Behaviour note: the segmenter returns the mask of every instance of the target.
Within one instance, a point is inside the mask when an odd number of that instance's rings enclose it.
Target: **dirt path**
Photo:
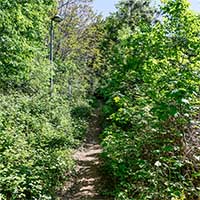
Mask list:
[[[74,159],[76,160],[77,164],[75,171],[75,175],[66,183],[64,188],[60,195],[60,200],[107,200],[111,199],[101,195],[102,191],[106,186],[107,178],[103,175],[101,170],[102,164],[100,157],[102,150],[99,144],[99,140],[98,136],[101,130],[100,127],[100,108],[92,115],[92,119],[90,123],[89,130],[86,137],[84,144],[76,151],[74,155]]]

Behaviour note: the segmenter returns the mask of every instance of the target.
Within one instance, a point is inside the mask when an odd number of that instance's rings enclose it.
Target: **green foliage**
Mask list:
[[[0,106],[1,110],[0,115],[1,122],[0,127],[0,151],[1,155],[0,162],[0,193],[2,199],[52,199],[56,188],[58,187],[63,180],[63,174],[72,168],[73,164],[71,156],[71,147],[76,144],[73,135],[72,121],[70,115],[70,110],[67,103],[60,99],[51,100],[43,96],[36,96],[31,98],[27,96],[16,94],[12,96],[5,96],[1,95],[1,101]]]
[[[73,133],[75,140],[76,138],[76,146],[79,145],[80,141],[81,143],[85,137],[85,134],[88,128],[88,122],[90,118],[92,109],[88,102],[85,100],[80,100],[77,102],[72,104],[72,107],[70,113],[73,121],[74,135]]]
[[[32,1],[20,0],[13,1],[9,0],[0,0],[1,9],[0,12],[0,72],[0,132],[0,199],[4,200],[31,199],[54,199],[56,190],[61,185],[64,180],[65,174],[73,168],[74,163],[71,157],[72,149],[79,145],[88,126],[87,121],[90,112],[90,108],[85,100],[90,85],[89,81],[91,74],[87,75],[87,67],[90,63],[92,68],[94,56],[98,53],[96,40],[98,21],[97,17],[93,14],[90,7],[86,5],[86,1],[72,1],[73,6],[69,8],[70,12],[65,12],[65,20],[59,26],[55,22],[54,31],[54,51],[55,55],[54,64],[54,94],[52,98],[48,97],[49,87],[50,67],[48,57],[48,50],[47,43],[49,35],[49,29],[51,18],[54,14],[56,0],[36,0]],[[94,50],[90,52],[89,44],[92,44]],[[84,11],[84,20],[79,14]]]
[[[173,200],[184,199],[197,199],[200,195],[199,175],[200,165],[199,136],[199,89],[200,39],[199,35],[200,18],[188,9],[189,3],[184,0],[166,0],[158,11],[151,7],[151,2],[126,0],[119,3],[117,12],[107,19],[104,26],[99,16],[94,15],[91,9],[90,0],[77,0],[69,2],[60,11],[65,17],[64,22],[55,25],[54,50],[55,55],[54,72],[54,95],[52,99],[47,96],[49,85],[49,67],[46,44],[50,20],[49,13],[53,13],[54,6],[57,1],[51,0],[17,1],[5,0],[0,0],[0,84],[1,88],[0,105],[0,199],[6,200],[27,199],[54,199],[55,191],[63,181],[63,175],[71,170],[74,164],[71,155],[71,150],[80,143],[88,126],[87,122],[91,109],[85,99],[88,94],[92,94],[97,83],[98,75],[102,76],[101,96],[106,102],[103,110],[106,118],[105,129],[102,135],[104,151],[103,155],[106,162],[107,169],[112,176],[115,187],[114,195],[118,200],[139,199],[169,199]],[[154,17],[157,13],[161,13],[158,19]],[[99,50],[99,42],[104,37]]]
[[[21,87],[27,84],[27,83],[31,78],[31,74],[38,70],[38,60],[41,60],[41,56],[44,63],[46,54],[48,54],[44,51],[45,45],[45,40],[48,29],[49,20],[48,13],[55,3],[55,1],[53,0],[46,1],[40,0],[30,2],[26,1],[16,1],[6,0],[8,1],[0,0],[1,7],[0,16],[0,44],[1,42],[0,51],[0,66],[1,64],[0,73],[0,82],[1,88],[14,87]]]
[[[135,27],[134,31],[128,26],[118,29],[117,43],[112,41],[112,47],[103,53],[110,55],[107,58],[107,70],[104,75],[104,84],[101,90],[102,94],[106,100],[106,105],[104,109],[105,117],[107,120],[107,126],[103,134],[103,138],[104,156],[109,173],[114,177],[116,199],[124,200],[133,199],[197,199],[200,195],[199,187],[200,179],[194,175],[199,173],[200,167],[198,159],[194,160],[192,155],[188,156],[186,146],[189,145],[191,149],[196,148],[195,155],[199,155],[199,149],[186,139],[186,135],[190,134],[188,128],[193,120],[198,125],[199,99],[199,46],[200,42],[199,33],[200,22],[198,16],[188,9],[188,4],[185,0],[170,1],[165,3],[161,9],[162,12],[161,21],[156,23],[142,22]],[[199,124],[195,130],[199,131]]]
[[[55,41],[54,45],[55,49],[55,77],[56,90],[59,95],[69,96],[68,97],[77,101],[80,98],[85,98],[88,94],[92,94],[95,87],[96,82],[95,71],[98,66],[97,61],[99,57],[99,42],[102,37],[101,22],[101,18],[94,14],[91,5],[91,0],[76,0],[74,1],[65,1],[67,2],[71,2],[66,5],[68,6],[63,6],[60,12],[66,18],[63,22],[55,26]]]

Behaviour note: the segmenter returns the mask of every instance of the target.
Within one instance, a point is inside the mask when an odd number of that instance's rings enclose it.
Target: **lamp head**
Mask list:
[[[51,20],[58,23],[64,20],[65,19],[61,16],[57,14],[56,16],[55,14],[55,16],[51,18]]]

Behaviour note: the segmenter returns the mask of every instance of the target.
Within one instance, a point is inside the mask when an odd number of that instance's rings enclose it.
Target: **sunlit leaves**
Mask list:
[[[180,199],[196,199],[198,195],[199,179],[192,178],[192,174],[199,172],[200,166],[185,151],[186,144],[195,150],[195,156],[199,154],[198,148],[191,142],[184,138],[188,133],[191,119],[198,120],[199,104],[199,76],[200,72],[198,67],[199,63],[199,46],[200,42],[199,31],[200,33],[199,25],[200,21],[197,15],[188,9],[189,3],[184,0],[170,1],[165,2],[162,6],[161,11],[162,15],[155,24],[142,22],[134,24],[127,24],[125,19],[119,18],[125,25],[120,27],[114,36],[110,37],[111,43],[111,49],[107,48],[105,51],[109,50],[110,54],[106,55],[108,60],[108,70],[106,74],[108,78],[103,87],[102,93],[107,100],[106,108],[109,108],[105,114],[107,116],[108,125],[105,131],[105,136],[109,133],[108,137],[105,137],[103,144],[105,152],[109,159],[106,159],[110,171],[117,177],[116,190],[116,195],[118,199],[176,199],[176,197]],[[108,18],[108,32],[114,23]],[[144,160],[143,168],[141,169],[138,160]],[[189,133],[191,137],[195,137],[193,131]],[[116,164],[120,159],[120,165]],[[122,104],[125,99],[126,105]],[[132,5],[128,5],[130,10]],[[140,20],[143,17],[138,16]],[[195,170],[192,166],[196,166]]]
[[[8,1],[1,1],[1,9],[0,14],[1,18],[0,23],[0,38],[1,43],[0,50],[0,58],[1,62],[0,71],[1,76],[0,81],[1,87],[8,87],[8,85],[14,87],[18,87],[26,82],[30,80],[30,71],[34,71],[34,69],[38,60],[37,57],[39,50],[42,56],[45,45],[45,39],[48,29],[49,18],[48,17],[48,12],[54,4],[53,0],[49,2],[49,5],[42,1],[36,1],[32,2],[24,1]]]

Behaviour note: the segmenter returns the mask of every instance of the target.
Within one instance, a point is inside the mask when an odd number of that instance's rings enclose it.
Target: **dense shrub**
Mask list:
[[[155,200],[162,199],[196,199],[200,197],[199,172],[200,168],[198,144],[187,141],[188,130],[192,123],[196,125],[195,130],[193,124],[193,137],[198,136],[199,132],[199,118],[197,115],[199,111],[199,56],[200,54],[198,46],[199,42],[199,28],[200,22],[198,16],[188,9],[188,2],[181,0],[176,1],[169,1],[163,6],[162,11],[161,21],[157,23],[141,23],[133,30],[126,25],[118,31],[118,38],[116,43],[111,47],[107,57],[108,70],[106,72],[103,86],[101,92],[106,100],[106,104],[104,110],[107,125],[102,135],[104,151],[103,155],[105,159],[107,169],[113,178],[115,185],[114,195],[118,200],[141,199],[151,199]],[[186,145],[188,150],[195,149],[194,155],[188,156]]]
[[[1,199],[52,199],[56,188],[63,180],[65,172],[71,169],[73,162],[70,155],[72,146],[76,144],[73,135],[72,121],[70,115],[70,110],[67,103],[61,99],[50,99],[44,96],[34,96],[32,97],[16,94],[15,95],[5,96],[1,95],[0,110],[0,155],[0,195]]]

